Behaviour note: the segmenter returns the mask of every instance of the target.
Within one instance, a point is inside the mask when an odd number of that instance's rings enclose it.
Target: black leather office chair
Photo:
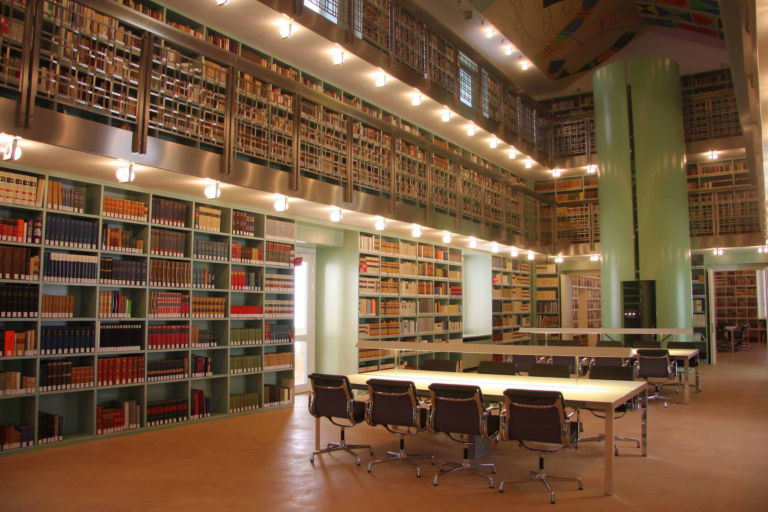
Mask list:
[[[433,371],[458,372],[459,362],[455,360],[441,359],[424,359],[419,370]]]
[[[347,377],[343,375],[336,375],[313,373],[308,376],[311,386],[308,404],[310,414],[318,418],[325,417],[333,424],[340,427],[340,443],[329,442],[326,448],[314,451],[309,461],[313,463],[316,455],[338,451],[344,451],[355,457],[357,466],[360,464],[360,457],[352,450],[367,449],[373,456],[373,451],[371,445],[347,445],[345,439],[345,429],[356,425],[364,420],[366,406],[364,402],[354,400],[350,383]]]
[[[462,463],[457,463],[442,461],[440,472],[436,474],[433,483],[436,487],[438,483],[438,477],[457,472],[469,472],[479,474],[489,479],[490,487],[494,487],[493,477],[479,470],[482,468],[490,468],[491,473],[495,473],[495,464],[483,464],[472,462],[469,456],[469,448],[497,435],[499,428],[499,416],[492,414],[494,407],[486,407],[483,402],[482,393],[478,386],[470,386],[432,383],[429,387],[431,398],[431,405],[429,419],[429,429],[434,433],[446,433],[450,439],[464,445]],[[446,471],[445,466],[453,466]]]
[[[532,365],[528,372],[528,376],[540,377],[569,378],[570,372],[568,365],[560,364],[547,364],[537,363]]]
[[[527,373],[532,365],[536,364],[537,357],[533,355],[513,355],[513,361],[516,365],[518,372],[525,372]]]
[[[411,381],[399,381],[380,379],[371,379],[367,381],[369,400],[366,417],[367,423],[373,426],[382,425],[390,432],[399,437],[399,451],[387,451],[385,458],[369,462],[367,470],[371,473],[373,465],[386,462],[403,461],[411,463],[416,467],[417,477],[421,477],[421,469],[412,459],[427,458],[434,464],[434,457],[429,455],[415,455],[406,453],[405,446],[405,437],[417,434],[425,429],[427,421],[427,407],[421,406],[417,398],[415,386]]]
[[[554,452],[575,445],[580,428],[578,422],[567,421],[563,396],[558,391],[536,391],[508,389],[504,391],[505,399],[502,417],[501,439],[511,441],[518,441],[521,447],[533,451],[540,452],[538,470],[529,471],[531,478],[540,481],[550,493],[551,503],[555,504],[555,493],[548,480],[567,480],[577,482],[580,490],[584,488],[580,477],[561,477],[546,474],[544,466],[544,454]],[[505,484],[531,481],[527,480],[505,480],[500,483],[498,492],[503,492]]]
[[[668,384],[676,383],[677,376],[675,365],[670,362],[669,353],[667,349],[637,349],[637,376],[647,381],[647,383],[654,386],[654,394],[648,397],[649,400],[664,400],[664,407],[668,406],[667,401],[673,398],[661,396],[663,385]]]
[[[589,379],[614,380],[620,380],[633,381],[635,368],[631,366],[596,366],[591,369],[589,375]],[[623,417],[627,412],[636,408],[636,401],[630,401],[616,407],[614,411],[614,418],[618,418]],[[605,435],[601,433],[596,436],[588,438],[579,438],[577,443],[592,442],[599,442],[605,440]],[[636,443],[636,447],[640,448],[641,444],[639,439],[626,437],[617,435],[613,438],[618,441],[626,441]],[[592,414],[600,418],[604,418],[604,410],[587,408]],[[619,455],[618,446],[614,444],[614,449],[615,455]]]
[[[634,348],[660,349],[662,344],[658,341],[652,340],[639,340],[634,343]]]
[[[517,368],[515,363],[510,361],[480,361],[477,369],[477,373],[482,374],[512,375],[517,375]]]
[[[678,341],[668,341],[666,349],[682,349],[693,350],[699,348],[694,342]],[[683,386],[684,381],[683,381],[685,366],[683,361],[675,360],[675,362],[679,379],[679,386]],[[697,356],[689,360],[689,368],[695,370],[699,365],[699,357]],[[696,392],[701,392],[700,384],[698,378],[698,374],[696,374],[697,378],[695,384],[695,388]]]
[[[740,326],[740,329],[733,332],[735,345],[734,346],[734,351],[739,350],[748,350],[752,346],[746,341],[749,336],[749,331],[750,325],[747,323]]]

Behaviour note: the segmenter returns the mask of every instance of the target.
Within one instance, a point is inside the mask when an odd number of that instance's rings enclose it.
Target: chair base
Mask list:
[[[374,453],[371,445],[348,445],[345,441],[345,430],[342,426],[340,434],[340,443],[328,442],[326,449],[314,450],[310,458],[310,462],[314,464],[314,459],[316,455],[338,451],[343,451],[355,457],[357,466],[360,466],[360,458],[353,450],[365,449],[369,450],[371,456]]]
[[[579,490],[583,490],[583,486],[582,479],[577,477],[561,477],[547,474],[544,470],[543,458],[539,457],[539,470],[531,470],[529,479],[511,480],[502,481],[499,486],[499,493],[503,492],[505,483],[523,483],[538,480],[546,487],[550,494],[552,504],[556,504],[555,497],[555,493],[548,481],[549,480],[576,481],[579,485]]]
[[[385,458],[372,461],[368,463],[367,471],[371,473],[373,465],[383,463],[402,461],[407,462],[415,466],[417,478],[421,476],[421,467],[412,459],[430,459],[432,465],[434,465],[434,456],[428,455],[419,455],[406,453],[405,449],[403,447],[398,451],[387,451]]]
[[[605,441],[605,435],[601,433],[593,437],[585,438],[579,438],[576,445],[587,442],[600,442]],[[636,447],[640,449],[641,445],[640,440],[636,438],[630,438],[622,436],[614,436],[614,440],[617,441],[633,442],[636,443]],[[617,456],[619,455],[619,450],[617,445],[614,445],[614,455]]]
[[[490,468],[492,475],[496,473],[494,464],[487,463],[483,464],[479,463],[473,463],[468,459],[465,458],[461,463],[443,461],[440,466],[442,466],[440,472],[436,474],[433,481],[433,485],[437,487],[439,477],[460,472],[466,472],[480,475],[486,477],[489,481],[490,488],[494,488],[494,479],[488,474],[480,470],[480,468]],[[444,466],[454,466],[445,471]]]

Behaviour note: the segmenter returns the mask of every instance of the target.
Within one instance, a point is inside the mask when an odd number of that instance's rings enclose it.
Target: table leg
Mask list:
[[[696,390],[697,392],[701,392],[700,384],[699,365],[698,365],[694,368],[695,374],[695,382]]]
[[[684,365],[684,379],[683,386],[684,390],[683,403],[688,405],[690,397],[689,382],[690,360],[689,358],[685,358]]]
[[[642,411],[641,416],[641,440],[642,456],[647,458],[647,414],[648,392],[646,387],[643,393],[640,398],[641,402],[641,407]]]
[[[320,450],[320,418],[316,416],[315,421],[315,450]]]
[[[613,495],[613,474],[614,448],[615,439],[614,438],[614,413],[613,406],[605,407],[605,425],[604,429],[605,441],[604,466],[604,483],[605,495]]]

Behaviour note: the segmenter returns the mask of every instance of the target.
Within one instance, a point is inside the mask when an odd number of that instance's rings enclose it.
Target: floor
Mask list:
[[[448,476],[433,488],[432,477],[437,467],[426,465],[419,480],[413,469],[402,463],[375,466],[371,475],[364,469],[369,455],[363,455],[363,465],[357,467],[350,456],[342,453],[321,456],[314,466],[308,461],[314,440],[314,421],[306,411],[306,396],[298,397],[295,409],[285,409],[38,450],[0,457],[0,509],[4,511],[186,511],[197,510],[342,511],[443,510],[496,509],[553,510],[543,486],[534,482],[506,487],[503,494],[489,488],[484,478],[466,475]],[[557,510],[622,511],[768,511],[768,361],[765,345],[754,345],[751,351],[720,355],[718,365],[702,367],[702,394],[693,393],[690,406],[652,403],[649,412],[649,457],[638,457],[639,450],[623,445],[615,464],[615,496],[605,497],[602,488],[603,443],[592,443],[548,457],[547,467],[553,474],[582,475],[585,489],[579,492],[572,483],[556,484]],[[498,478],[524,478],[536,464],[536,456],[512,443],[498,443],[484,459],[496,463]],[[424,433],[408,442],[409,451],[452,458],[460,455],[460,447],[444,437]],[[360,425],[348,432],[349,443],[371,443],[378,455],[396,447],[395,439],[383,429]],[[617,434],[639,436],[639,417],[633,414],[617,422]],[[323,420],[322,441],[336,440],[337,430]],[[599,430],[600,420],[585,416],[585,430],[588,435]]]

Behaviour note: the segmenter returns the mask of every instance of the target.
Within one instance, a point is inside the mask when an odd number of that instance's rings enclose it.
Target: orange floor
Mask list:
[[[368,475],[364,465],[358,468],[346,454],[324,455],[313,467],[308,460],[314,439],[314,421],[306,411],[306,398],[300,396],[294,409],[267,412],[39,450],[0,457],[0,511],[191,511],[195,510],[250,511],[396,511],[400,509],[426,511],[503,510],[656,511],[768,511],[768,360],[765,345],[754,345],[749,353],[721,354],[719,365],[702,368],[702,394],[693,394],[689,406],[652,403],[649,414],[649,457],[638,457],[638,449],[622,447],[622,455],[615,460],[615,496],[605,497],[602,488],[603,443],[592,443],[549,457],[547,465],[552,474],[581,474],[585,490],[577,491],[572,483],[556,485],[558,503],[553,510],[545,490],[537,482],[506,488],[504,494],[489,489],[483,478],[464,475],[446,477],[437,488],[430,483],[436,467],[425,466],[422,479],[404,464],[379,465]],[[536,456],[510,443],[499,443],[485,459],[497,464],[498,478],[523,478],[536,463]],[[443,437],[423,434],[409,442],[409,451],[447,457],[459,456],[460,448]],[[378,454],[395,447],[395,440],[383,429],[361,425],[349,431],[348,442],[371,442]],[[617,434],[639,435],[639,418],[634,414],[617,422]],[[337,431],[324,421],[322,432],[323,440],[335,440]],[[588,417],[584,426],[588,434],[599,429],[599,421]]]

